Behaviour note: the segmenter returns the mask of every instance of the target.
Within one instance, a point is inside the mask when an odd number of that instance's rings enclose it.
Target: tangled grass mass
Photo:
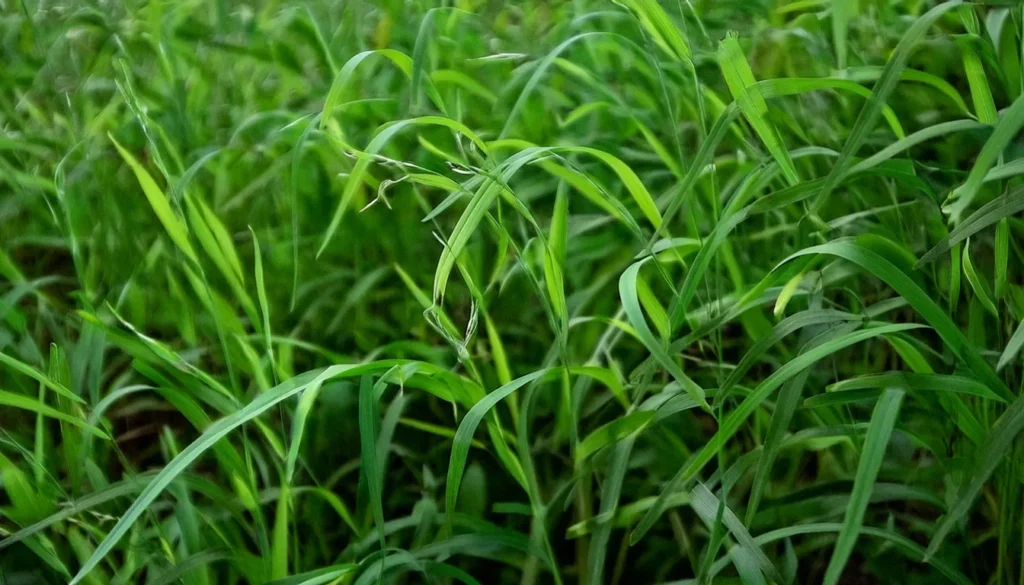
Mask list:
[[[848,0],[116,0],[0,0],[0,584],[142,585],[563,585],[1024,584],[1024,141],[1024,11],[1018,1]]]

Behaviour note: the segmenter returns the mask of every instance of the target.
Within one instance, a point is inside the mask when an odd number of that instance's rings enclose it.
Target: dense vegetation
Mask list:
[[[484,584],[811,583],[1024,583],[1024,396],[1024,275],[1023,10],[1013,2],[937,3],[926,0],[748,0],[400,1],[8,0],[0,3],[0,529],[0,583],[175,584],[480,583]]]

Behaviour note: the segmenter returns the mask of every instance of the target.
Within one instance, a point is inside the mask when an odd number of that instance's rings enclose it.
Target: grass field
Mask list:
[[[0,584],[555,584],[1024,584],[1024,324],[1024,11],[1018,3],[911,0],[603,0],[446,1],[2,0],[0,12]]]

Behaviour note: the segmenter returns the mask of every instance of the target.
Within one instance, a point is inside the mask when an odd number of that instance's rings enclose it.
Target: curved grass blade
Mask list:
[[[453,442],[446,482],[446,511],[455,511],[459,491],[474,433],[491,409],[514,392],[529,384],[543,382],[563,375],[565,368],[553,367],[533,372],[503,385],[482,397],[466,414],[458,428]],[[592,377],[605,384],[616,383],[608,371],[602,368],[573,366],[568,368],[568,374]],[[502,439],[491,436],[496,440]]]
[[[1017,356],[1024,345],[1024,320],[1022,320],[1011,337],[999,359],[996,367],[997,371],[1001,370]]]
[[[691,56],[691,50],[686,38],[681,34],[679,30],[656,0],[617,0],[617,2],[631,9],[646,31],[654,39],[655,43],[669,55],[682,62],[688,61]]]
[[[188,258],[198,264],[198,259],[191,245],[188,235],[187,227],[180,217],[173,211],[167,198],[146,169],[142,167],[132,154],[121,146],[121,144],[109,133],[108,136],[123,159],[135,175],[152,209],[174,243]]]
[[[956,569],[940,559],[924,559],[926,549],[917,543],[890,530],[871,527],[862,527],[860,531],[861,535],[880,539],[895,546],[899,551],[912,560],[929,563],[952,582],[958,585],[972,585],[973,582]],[[802,535],[837,533],[842,530],[844,524],[836,523],[814,523],[788,527],[771,531],[755,537],[755,542],[761,546],[780,540]],[[722,558],[716,562],[711,574],[717,574],[728,565],[729,559]]]
[[[380,425],[377,402],[378,398],[378,393],[369,375],[365,375],[361,378],[359,390],[359,422],[361,462],[361,469],[367,483],[373,519],[379,535],[381,554],[385,554],[386,548],[384,532],[383,491],[383,472],[377,451],[378,429]],[[385,378],[380,381],[384,382]]]
[[[1024,187],[1019,187],[1005,195],[994,199],[977,210],[966,219],[960,223],[944,238],[926,253],[917,263],[915,268],[919,268],[937,258],[973,235],[1005,218],[1009,217],[1024,210]]]
[[[167,487],[171,482],[202,454],[235,429],[252,420],[282,401],[301,392],[311,386],[338,376],[351,376],[378,371],[392,367],[395,362],[384,361],[358,365],[335,365],[324,369],[307,372],[284,382],[260,394],[243,408],[211,424],[200,437],[179,453],[146,487],[85,562],[69,585],[81,583],[91,571],[114,547],[146,509]]]
[[[613,519],[617,511],[622,486],[635,438],[631,436],[616,445],[602,486],[599,516],[604,521],[597,521],[594,526],[587,557],[587,575],[592,583],[602,583],[608,543],[613,525]]]
[[[278,579],[267,582],[266,585],[323,585],[336,582],[341,578],[359,568],[357,564],[338,564],[290,576],[282,579]]]
[[[264,280],[264,274],[262,256],[259,241],[254,230],[249,225],[249,229],[253,240],[254,256],[254,273],[257,289],[258,300],[262,317],[262,331],[264,340],[265,348],[269,362],[276,378],[276,368],[273,350],[269,307]]]
[[[1014,396],[972,344],[944,311],[905,273],[880,255],[849,239],[840,239],[824,244],[807,248],[793,254],[781,262],[780,266],[796,258],[811,255],[825,254],[839,257],[854,263],[884,281],[909,303],[934,329],[946,344],[988,388],[1006,400],[1013,400]]]
[[[785,337],[802,328],[860,319],[863,317],[850,313],[833,310],[811,309],[796,314],[783,320],[774,327],[770,334],[758,340],[744,356],[721,385],[719,396],[724,397],[733,386],[739,382],[746,373],[766,351]]]
[[[78,417],[66,413],[49,406],[35,398],[2,390],[0,390],[0,405],[15,408],[31,411],[46,417],[62,421],[71,424],[88,432],[93,435],[105,440],[110,440],[110,436],[102,430],[90,424]]]
[[[759,81],[752,86],[765,98],[792,95],[827,89],[847,91],[869,99],[872,94],[871,90],[851,80],[833,77],[811,78],[796,78],[787,77]],[[886,105],[882,107],[882,115],[898,139],[907,137],[897,116],[890,106]]]
[[[776,583],[782,583],[783,579],[774,565],[759,547],[744,525],[728,506],[724,506],[722,517],[722,523],[729,531],[741,546],[746,549],[754,560],[756,566],[767,578]],[[714,525],[721,502],[704,484],[698,483],[691,492],[691,505],[699,517],[709,526]]]
[[[560,55],[564,51],[572,45],[584,39],[610,35],[614,33],[600,32],[585,32],[572,37],[559,44],[538,63],[533,73],[523,88],[513,106],[506,117],[506,121],[497,138],[501,139],[506,138],[523,107],[543,76]]]
[[[497,101],[497,97],[492,91],[475,79],[461,71],[450,69],[440,69],[430,72],[430,78],[436,85],[449,84],[455,85],[469,93],[478,97],[493,105]]]
[[[733,124],[742,112],[738,104],[734,101],[723,110],[708,133],[685,176],[678,184],[658,199],[659,206],[666,205],[662,220],[664,224],[669,224],[680,208],[687,203],[694,193],[694,185],[713,158],[715,150],[724,137],[727,131]],[[648,247],[660,238],[659,229],[652,236]]]
[[[286,460],[285,483],[291,483],[296,467],[300,448],[305,429],[306,421],[311,410],[322,389],[322,383],[316,383],[309,386],[302,394],[292,420],[292,431]]]
[[[957,38],[957,44],[961,51],[976,114],[979,120],[986,124],[995,125],[997,115],[995,106],[981,60],[974,48],[972,37],[976,38],[979,33],[979,24],[973,6],[961,6],[959,11],[963,22],[969,34],[968,36],[961,36]]]
[[[660,228],[662,221],[662,217],[653,198],[641,180],[625,161],[614,155],[599,149],[583,146],[567,146],[539,147],[527,141],[518,139],[505,139],[488,143],[490,149],[509,148],[532,149],[533,157],[547,153],[584,154],[594,157],[611,169],[622,182],[645,216],[655,228]],[[577,173],[571,169],[545,164],[548,161],[541,161],[541,166],[556,176],[565,179],[596,203],[604,208],[609,209],[603,193],[597,195],[593,194],[595,190],[601,193],[604,189],[595,189],[593,183],[581,186],[579,178],[572,180],[576,175],[582,175],[583,181],[593,182],[588,175]],[[612,208],[608,211],[617,217],[621,214],[618,209]]]
[[[767,107],[764,98],[758,90],[752,87],[756,82],[748,62],[739,45],[737,34],[731,31],[719,45],[717,59],[731,93],[747,119],[778,164],[788,183],[792,185],[800,182],[795,166],[786,149],[776,128],[766,117]]]
[[[985,175],[984,183],[1005,179],[1024,174],[1024,158],[1019,158],[1007,163],[995,166]]]
[[[1019,133],[1024,124],[1024,95],[1015,101],[1001,116],[992,133],[979,154],[965,182],[950,193],[949,200],[943,208],[945,212],[949,214],[953,223],[958,223],[961,217],[973,200],[984,182],[986,176],[1008,145]]]
[[[997,300],[1002,299],[1005,294],[1007,283],[1009,263],[1009,245],[1010,231],[1009,222],[1007,218],[1003,218],[998,221],[994,238],[994,270],[995,274],[994,279],[994,294]]]
[[[956,87],[941,77],[927,72],[909,68],[904,68],[900,75],[900,80],[924,84],[931,86],[950,99],[961,113],[971,116],[971,112]],[[846,69],[838,73],[844,77],[858,82],[877,81],[883,72],[883,67],[877,66],[860,66]]]
[[[530,383],[562,374],[561,368],[549,368],[528,374],[500,387],[488,394],[471,408],[466,414],[459,426],[453,442],[446,482],[446,512],[450,524],[451,513],[455,510],[460,486],[473,436],[477,428],[490,409],[517,390]]]
[[[322,132],[327,126],[335,109],[340,105],[353,74],[362,62],[372,56],[379,55],[389,59],[407,78],[412,79],[413,65],[412,59],[407,55],[397,50],[391,49],[378,49],[360,52],[349,59],[335,77],[328,91],[320,117],[319,127]]]
[[[847,379],[833,384],[827,387],[828,393],[838,393],[856,390],[896,388],[957,393],[977,396],[987,399],[1005,403],[1004,399],[990,390],[987,386],[973,379],[962,376],[920,373],[889,372],[878,374],[870,374]]]
[[[614,420],[594,430],[578,443],[575,452],[577,466],[599,450],[604,448],[639,432],[655,417],[655,412],[648,410],[638,410]]]
[[[194,570],[205,566],[215,562],[232,559],[233,555],[227,550],[223,549],[208,549],[189,556],[183,559],[165,571],[156,575],[156,577],[147,582],[151,585],[169,585],[179,582],[189,573]]]
[[[941,518],[931,539],[925,557],[926,561],[932,559],[948,534],[968,511],[989,478],[1005,457],[1013,452],[1010,447],[1014,439],[1024,427],[1024,397],[1018,397],[993,425],[983,444],[979,446],[974,459],[970,480],[961,487],[952,506],[947,514]]]
[[[891,159],[898,153],[906,151],[912,147],[932,139],[950,134],[983,129],[987,127],[973,120],[954,120],[933,125],[915,132],[884,147],[874,154],[857,163],[850,167],[847,176],[856,174],[877,166],[884,161]]]
[[[63,397],[79,403],[84,404],[84,400],[58,381],[54,380],[42,372],[28,364],[4,353],[0,351],[0,362],[46,386]]]
[[[782,318],[789,303],[801,283],[804,279],[806,273],[800,272],[791,278],[783,287],[776,301],[773,311],[773,315],[777,320]]]
[[[851,18],[856,15],[858,6],[856,0],[832,0],[832,16],[831,20],[832,26],[833,40],[836,56],[836,61],[839,68],[844,69],[847,63],[848,47],[848,29]]]
[[[745,519],[746,525],[752,525],[765,489],[768,484],[775,461],[785,441],[785,434],[799,405],[799,401],[810,372],[805,369],[782,386],[770,421],[768,430],[763,442],[761,454],[758,458],[757,467],[750,491]],[[802,352],[815,344],[824,343],[829,337],[818,334],[823,325],[812,325],[801,334]],[[820,303],[816,298],[811,305],[811,310],[820,311]],[[840,335],[844,328],[835,328],[831,331],[836,335]],[[852,327],[852,324],[843,327]]]
[[[984,277],[975,270],[970,253],[970,240],[968,239],[963,246],[962,261],[963,270],[969,284],[975,296],[984,308],[995,317],[998,319],[998,311],[990,295],[987,282],[985,282]]]
[[[693,381],[671,357],[666,350],[665,343],[655,336],[648,325],[639,301],[637,287],[637,280],[640,269],[649,258],[633,263],[619,278],[619,293],[623,308],[630,323],[645,346],[659,364],[666,369],[702,408],[709,409],[703,389]]]
[[[784,443],[785,435],[799,403],[809,372],[805,370],[784,384],[780,391],[763,445],[762,453],[758,460],[757,467],[750,491],[747,508],[744,519],[747,525],[752,525],[765,490],[767,487],[775,460]]]
[[[709,462],[715,457],[723,444],[738,432],[743,423],[775,389],[821,359],[846,347],[879,336],[924,327],[916,324],[888,324],[863,329],[838,336],[808,350],[788,362],[759,384],[720,424],[719,429],[709,442],[705,444],[701,451],[685,464],[660,493],[658,502],[646,515],[631,535],[631,542],[635,544],[654,523],[664,510],[664,505],[670,495],[691,479]]]

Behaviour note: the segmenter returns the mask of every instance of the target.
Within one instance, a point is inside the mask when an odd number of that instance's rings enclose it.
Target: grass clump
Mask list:
[[[764,1],[380,2],[15,2],[3,7],[4,60],[0,133],[0,583],[126,584],[619,583],[1024,583],[1023,285],[1022,8],[1015,2]]]

